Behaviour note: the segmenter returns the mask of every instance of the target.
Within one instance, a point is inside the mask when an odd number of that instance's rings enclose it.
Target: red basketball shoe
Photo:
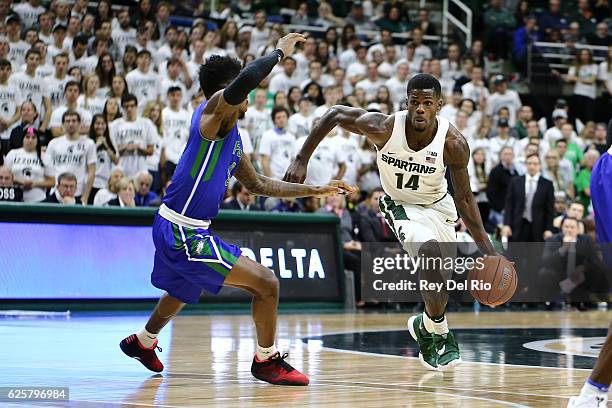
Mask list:
[[[164,367],[163,365],[156,355],[155,350],[156,349],[161,352],[162,348],[157,346],[157,338],[151,348],[145,348],[140,342],[135,333],[120,341],[120,348],[126,355],[139,361],[148,369],[155,372],[161,372]]]
[[[251,372],[254,377],[272,384],[279,385],[304,386],[309,385],[309,378],[295,369],[283,359],[288,358],[288,352],[282,355],[278,352],[266,360],[260,362],[255,355],[252,363]]]

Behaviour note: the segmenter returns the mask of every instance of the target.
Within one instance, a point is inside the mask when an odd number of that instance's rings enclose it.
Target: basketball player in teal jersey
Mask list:
[[[452,245],[439,243],[456,242],[455,227],[458,211],[482,253],[488,256],[498,256],[485,231],[470,186],[467,166],[470,155],[467,141],[447,120],[437,115],[442,106],[440,83],[432,75],[418,74],[410,80],[407,87],[407,110],[388,115],[337,105],[330,108],[314,128],[285,175],[285,181],[303,182],[306,176],[308,160],[319,143],[337,124],[351,132],[364,135],[376,147],[381,183],[386,194],[380,201],[380,206],[387,222],[411,257],[440,258]],[[459,347],[448,327],[445,315],[448,294],[444,291],[421,291],[425,304],[425,313],[409,318],[408,325],[411,334],[418,343],[420,361],[427,369],[442,370],[453,367],[461,362]],[[435,262],[419,271],[419,278],[430,282],[443,283],[450,278],[448,271],[435,270]],[[454,191],[454,202],[448,193],[445,176],[446,166],[450,166]]]
[[[340,181],[333,181],[325,186],[312,186],[282,182],[257,174],[247,156],[243,154],[241,140],[236,121],[246,113],[248,95],[271,71],[274,66],[293,52],[296,43],[305,41],[304,35],[292,33],[279,40],[278,48],[270,54],[254,61],[240,72],[241,65],[236,59],[212,55],[200,69],[199,82],[207,100],[197,108],[192,117],[189,139],[153,225],[153,238],[156,250],[151,281],[154,286],[166,291],[143,329],[121,341],[120,347],[126,355],[138,360],[150,370],[160,372],[164,367],[155,354],[158,332],[188,303],[197,303],[204,289],[216,295],[223,286],[237,287],[253,294],[252,312],[256,328],[258,344],[251,371],[256,378],[273,384],[286,385],[308,385],[308,377],[291,367],[276,348],[275,343],[279,282],[272,271],[242,255],[238,247],[224,242],[209,231],[211,221],[217,214],[232,174],[253,194],[286,198],[310,196],[323,196],[353,192],[353,188]]]

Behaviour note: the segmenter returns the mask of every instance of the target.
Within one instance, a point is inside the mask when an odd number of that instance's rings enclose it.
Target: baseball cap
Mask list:
[[[67,30],[67,28],[65,24],[59,23],[53,27],[52,32],[63,29],[63,30]]]
[[[252,32],[253,28],[251,25],[243,25],[239,30],[239,34],[242,34],[248,32]]]
[[[494,84],[500,84],[506,81],[505,77],[503,75],[499,74],[494,77]]]
[[[373,103],[375,102],[368,104],[366,110],[370,112],[380,112],[381,110],[381,105],[378,103]]]
[[[561,109],[555,109],[552,114],[553,119],[562,118],[568,119],[568,116],[565,110]]]
[[[560,98],[556,100],[555,104],[555,108],[566,108],[567,106],[568,105],[566,100],[562,98]]]
[[[509,127],[509,124],[508,119],[504,118],[500,118],[497,123],[497,126],[500,127]]]
[[[14,21],[18,23],[21,23],[21,19],[20,19],[19,15],[15,14],[10,14],[10,15],[6,17],[5,22],[7,24]]]

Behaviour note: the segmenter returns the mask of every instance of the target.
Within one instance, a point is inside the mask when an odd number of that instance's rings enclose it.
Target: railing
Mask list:
[[[459,0],[443,0],[442,33],[443,41],[447,42],[449,27],[449,23],[453,24],[458,29],[465,35],[465,45],[469,48],[472,42],[472,31],[473,13],[471,9]],[[466,19],[465,24],[451,13],[449,9],[449,2],[460,9],[465,13]],[[423,0],[421,2],[423,5]]]
[[[528,81],[532,83],[540,77],[550,75],[550,69],[561,70],[566,70],[569,66],[568,62],[575,59],[574,53],[567,53],[568,48],[564,43],[534,42],[528,46],[527,63],[527,71]],[[583,44],[575,44],[575,49],[579,50],[583,49],[587,49],[593,52],[595,64],[604,60],[607,53],[608,47]]]

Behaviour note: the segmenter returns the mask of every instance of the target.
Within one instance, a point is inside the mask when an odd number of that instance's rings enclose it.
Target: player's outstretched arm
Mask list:
[[[238,119],[239,109],[245,102],[250,92],[257,87],[262,80],[267,77],[275,65],[285,57],[292,54],[297,43],[305,41],[305,37],[298,33],[290,33],[279,40],[276,49],[271,53],[253,61],[225,88],[215,93],[210,99],[204,110],[200,125],[201,133],[208,138],[216,138],[218,134],[222,133],[221,138],[232,128]]]
[[[304,143],[300,151],[289,167],[283,179],[285,181],[300,183],[304,182],[306,176],[307,164],[312,154],[321,141],[325,138],[334,127],[338,125],[351,132],[365,135],[371,142],[380,147],[384,145],[388,139],[390,133],[388,128],[389,116],[379,113],[369,112],[360,108],[355,108],[339,105],[335,105],[330,108],[321,118],[320,122],[311,130],[310,134]]]
[[[337,194],[347,194],[356,191],[356,188],[348,185],[342,181],[332,180],[328,185],[320,186],[306,185],[286,182],[270,178],[257,173],[248,157],[244,154],[241,158],[240,163],[235,173],[235,177],[252,193],[258,195],[283,198],[293,198],[313,196],[322,197]]]
[[[470,187],[469,176],[467,168],[470,153],[468,143],[458,130],[451,126],[449,130],[451,137],[447,138],[444,153],[446,164],[451,170],[451,178],[454,190],[454,199],[458,212],[480,250],[484,255],[498,255],[491,242],[484,228],[478,207]]]

